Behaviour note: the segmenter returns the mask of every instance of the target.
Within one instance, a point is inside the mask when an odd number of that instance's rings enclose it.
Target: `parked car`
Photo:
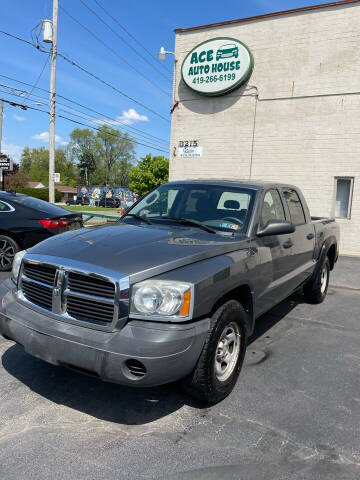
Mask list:
[[[77,197],[76,199],[74,198],[70,198],[66,201],[66,205],[70,206],[73,205],[89,205],[89,199],[86,197]]]
[[[14,256],[18,251],[29,248],[41,241],[52,236],[65,231],[82,227],[82,218],[77,214],[73,214],[64,209],[39,199],[20,194],[4,192],[0,192],[0,271],[6,271],[11,269]]]
[[[120,204],[120,200],[117,198],[108,198],[102,197],[98,203],[99,208],[100,207],[111,208],[119,208]]]
[[[190,394],[208,403],[218,402],[231,392],[240,373],[249,337],[253,332],[256,319],[302,286],[305,299],[312,303],[321,303],[326,296],[330,273],[338,257],[339,229],[334,220],[326,218],[311,218],[305,201],[299,189],[294,186],[262,182],[200,181],[168,182],[141,198],[116,224],[65,233],[16,255],[11,278],[0,285],[0,330],[4,336],[18,342],[29,353],[50,362],[93,374],[104,380],[137,386],[152,386],[180,380]]]

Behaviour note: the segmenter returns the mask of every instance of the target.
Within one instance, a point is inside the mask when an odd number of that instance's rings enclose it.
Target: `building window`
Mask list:
[[[352,195],[353,187],[353,177],[346,177],[341,178],[336,178],[335,181],[336,194],[335,197],[335,218],[350,218],[351,214]]]

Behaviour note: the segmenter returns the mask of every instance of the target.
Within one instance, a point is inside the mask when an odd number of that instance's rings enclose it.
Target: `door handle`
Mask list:
[[[287,241],[282,244],[283,248],[291,248],[293,245],[293,243],[291,239],[288,239]]]
[[[313,233],[309,233],[306,237],[309,241],[310,240],[314,238],[314,234]]]

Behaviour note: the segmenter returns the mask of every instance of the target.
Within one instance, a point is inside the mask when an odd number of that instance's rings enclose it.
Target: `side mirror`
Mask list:
[[[295,232],[295,226],[292,222],[284,220],[271,220],[267,222],[264,228],[258,231],[257,236],[262,237],[276,235],[290,234]]]

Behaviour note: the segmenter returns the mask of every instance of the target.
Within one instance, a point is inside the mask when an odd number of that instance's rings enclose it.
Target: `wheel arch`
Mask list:
[[[337,247],[335,243],[332,243],[328,249],[327,250],[326,255],[329,259],[330,265],[330,270],[333,270],[336,260],[337,254]]]
[[[245,310],[246,316],[246,328],[248,336],[252,334],[254,327],[254,307],[253,292],[251,288],[248,284],[243,284],[231,290],[224,295],[218,298],[214,304],[211,310],[211,316],[219,308],[229,300],[235,300],[239,302]]]
[[[8,230],[0,229],[0,235],[3,235],[11,238],[18,244],[21,249],[22,247],[22,243],[20,239],[17,235],[12,232],[6,231]]]

